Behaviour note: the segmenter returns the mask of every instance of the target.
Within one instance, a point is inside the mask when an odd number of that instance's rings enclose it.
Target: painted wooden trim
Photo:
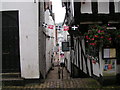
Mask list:
[[[110,14],[114,14],[115,13],[115,9],[114,2],[109,2],[109,12]],[[112,1],[113,1],[114,0],[112,0]]]
[[[80,70],[80,56],[79,55],[80,55],[80,47],[79,47],[79,41],[78,41],[78,66]],[[78,39],[79,40],[79,39]]]
[[[92,2],[92,13],[94,14],[98,14],[98,2]]]

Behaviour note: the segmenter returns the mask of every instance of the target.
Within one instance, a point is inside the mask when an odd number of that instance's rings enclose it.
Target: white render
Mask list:
[[[117,65],[116,72],[116,73],[120,73],[120,65]]]
[[[46,74],[52,66],[52,63],[51,58],[53,57],[51,57],[53,54],[53,49],[55,45],[55,23],[52,17],[51,15],[50,17],[50,13],[48,9],[45,11],[45,23],[48,25],[54,25],[54,28],[53,29],[49,29],[47,26],[46,31],[46,35],[50,36],[50,38],[46,37]]]
[[[88,1],[90,2],[85,2],[85,4],[81,3],[81,13],[92,13],[92,9],[91,0]]]
[[[98,2],[98,13],[103,13],[106,14],[104,13],[108,14],[109,12],[109,2]]]
[[[21,77],[24,78],[28,79],[31,78],[29,79],[35,78],[39,78],[40,74],[39,73],[39,66],[38,49],[38,3],[34,3],[33,0],[30,1],[32,2],[3,2],[2,5],[2,11],[11,11],[18,10],[19,12],[19,31],[20,47],[20,55]]]
[[[114,3],[115,7],[115,11],[116,13],[120,12],[120,3],[119,5],[120,2],[116,2]]]
[[[65,52],[65,56],[68,60],[68,61],[67,67],[68,71],[71,71],[70,74],[74,76],[72,77],[80,76],[80,77],[82,76],[78,73],[80,72],[84,72],[84,73],[89,75],[90,76],[94,77],[96,76],[101,79],[101,75],[103,77],[106,75],[103,73],[106,73],[104,69],[105,65],[105,60],[103,60],[102,55],[102,51],[100,48],[99,53],[99,57],[96,58],[98,59],[93,59],[95,58],[91,55],[92,56],[86,55],[85,50],[85,43],[83,37],[80,37],[75,34],[76,35],[72,34],[71,34],[73,38],[73,43],[74,41],[72,48],[74,47],[74,49],[71,49],[69,54],[69,52]],[[103,15],[107,16],[107,15],[109,16],[110,15],[109,4],[110,0],[96,0],[94,1],[97,1],[98,11],[97,15],[95,16],[99,15]],[[79,8],[81,12],[78,11],[78,13],[84,15],[83,13],[86,13],[87,16],[88,14],[88,16],[93,14],[92,10],[93,6],[92,8],[92,2],[90,2],[94,0],[80,0],[82,1],[79,1],[79,4],[81,4],[80,8]],[[72,13],[72,12],[74,9],[74,7],[70,7],[75,5],[73,5],[74,0],[71,0],[72,2],[70,6],[69,6],[66,5],[66,8],[70,8],[71,12],[67,12],[69,16],[64,20],[67,21],[67,24],[70,25],[74,24],[74,23],[68,23],[73,20],[71,20],[72,15],[74,15],[74,13]],[[119,13],[120,11],[120,2],[117,1],[120,1],[120,0],[114,0],[114,6],[115,4],[114,10],[115,8],[115,13]],[[113,71],[111,70],[112,74],[113,72],[115,76],[116,75],[120,73],[120,67],[119,63],[117,66],[116,60],[115,63],[115,67]],[[75,23],[76,24],[80,24],[79,23],[82,25],[83,24],[89,24],[89,21],[90,20],[86,21],[83,20],[83,23],[82,20],[75,20],[77,21],[81,21],[78,23],[79,22]],[[102,21],[96,21],[98,22],[92,21],[90,23],[93,24],[102,23]],[[70,68],[68,65],[70,65],[69,61],[70,62],[72,62],[72,66]],[[114,23],[113,21],[109,21],[109,22]],[[75,19],[78,19],[76,16]],[[77,14],[77,9],[76,12]],[[93,61],[96,60],[95,62]],[[81,42],[81,46],[80,44]],[[115,60],[117,59],[113,59]],[[83,3],[84,2],[86,3]],[[78,70],[80,71],[77,71]]]
[[[65,61],[65,64],[68,71],[71,72],[71,66],[70,55],[70,51],[66,51],[68,52],[64,52],[64,60],[66,57],[67,61]],[[69,35],[68,31],[64,31],[63,28],[61,34],[59,34],[59,37],[62,37],[59,39],[61,39],[61,42],[65,42],[69,40],[67,40],[67,35]],[[61,59],[62,58],[58,59],[61,60]],[[62,25],[65,26],[67,25]],[[60,44],[61,44],[61,43],[60,42]],[[59,40],[59,41],[60,41],[60,40]]]
[[[0,2],[0,11],[2,11],[2,2]]]

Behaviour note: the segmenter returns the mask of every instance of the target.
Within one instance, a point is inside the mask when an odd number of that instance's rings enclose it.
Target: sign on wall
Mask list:
[[[59,50],[58,46],[54,46],[53,50],[54,52],[58,52]]]
[[[103,76],[115,76],[116,74],[116,59],[108,59],[104,60],[104,65],[103,70],[104,68],[103,72]]]
[[[62,50],[63,52],[68,51],[69,51],[69,42],[62,42]]]
[[[102,58],[105,59],[116,59],[116,48],[103,48],[102,54]]]
[[[103,61],[104,59],[103,72],[103,76],[115,76],[116,74],[116,48],[103,48],[102,55]]]

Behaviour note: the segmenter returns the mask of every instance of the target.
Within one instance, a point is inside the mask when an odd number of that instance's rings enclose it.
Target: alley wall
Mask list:
[[[19,30],[20,46],[20,55],[21,77],[26,78],[39,78],[39,68],[38,51],[38,10],[37,12],[38,8],[38,3],[30,2],[3,2],[2,5],[2,11],[18,11],[19,13]]]

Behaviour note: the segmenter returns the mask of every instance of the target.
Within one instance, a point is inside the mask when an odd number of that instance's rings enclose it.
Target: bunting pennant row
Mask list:
[[[49,29],[54,29],[54,28],[55,26],[56,28],[55,29],[58,30],[61,30],[66,31],[70,30],[70,27],[68,26],[60,26],[56,25],[58,26],[52,25],[47,25],[47,24],[43,22],[42,26]],[[72,30],[74,30],[78,29],[79,26],[75,26],[75,25],[71,27]]]
[[[54,29],[54,25],[48,25],[49,30],[50,29]]]
[[[47,24],[43,22],[42,26],[49,29],[54,29],[54,26],[56,27],[56,30],[62,30],[63,28],[63,31],[68,31],[69,30],[69,26],[62,26],[64,27],[60,26],[50,25],[47,25]]]
[[[64,31],[68,31],[69,30],[69,26],[62,26],[64,27]]]
[[[46,24],[43,22],[42,26],[46,28],[47,28],[47,24]]]

